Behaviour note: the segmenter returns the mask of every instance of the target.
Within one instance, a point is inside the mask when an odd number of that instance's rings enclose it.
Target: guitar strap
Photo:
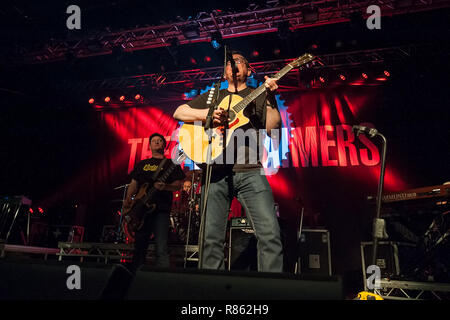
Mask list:
[[[168,159],[166,158],[164,158],[160,163],[158,167],[154,173],[152,177],[153,182],[154,182],[158,181],[156,180],[160,173],[164,165]]]

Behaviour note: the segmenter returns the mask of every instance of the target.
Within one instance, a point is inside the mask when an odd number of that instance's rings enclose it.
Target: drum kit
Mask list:
[[[186,178],[183,184],[183,189],[175,193],[170,217],[170,239],[174,242],[189,245],[198,243],[198,236],[200,225],[200,216],[201,170],[191,170],[186,173]]]

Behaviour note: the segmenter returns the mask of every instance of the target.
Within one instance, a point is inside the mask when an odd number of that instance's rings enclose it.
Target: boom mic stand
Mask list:
[[[376,258],[377,252],[378,240],[385,238],[386,234],[385,227],[385,220],[380,218],[381,210],[383,187],[384,183],[385,167],[386,157],[387,141],[384,135],[383,135],[373,128],[369,128],[364,126],[353,126],[353,129],[357,131],[357,137],[361,133],[367,133],[371,139],[375,137],[375,136],[379,136],[383,142],[381,167],[379,180],[378,187],[377,198],[376,211],[376,215],[373,221],[373,242],[372,261],[372,265],[376,265]]]
[[[190,235],[191,223],[192,213],[195,209],[196,198],[196,194],[197,184],[195,178],[195,170],[192,175],[191,188],[189,197],[189,201],[188,208],[189,206],[188,221],[188,226],[186,236],[185,254],[184,263],[184,268],[186,268],[187,262],[188,247],[189,243]]]
[[[116,243],[120,242],[122,239],[122,235],[123,229],[122,231],[123,215],[123,205],[125,202],[126,195],[129,184],[127,184],[114,188],[114,190],[117,190],[122,188],[124,189],[122,203],[120,214],[119,224],[116,236]]]

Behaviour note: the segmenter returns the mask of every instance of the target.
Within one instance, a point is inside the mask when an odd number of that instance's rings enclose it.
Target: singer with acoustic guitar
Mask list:
[[[251,149],[252,143],[247,143],[243,145],[234,145],[234,163],[222,164],[213,163],[211,181],[207,202],[203,252],[201,266],[205,269],[224,269],[224,244],[228,214],[232,199],[236,196],[243,206],[254,228],[258,244],[258,271],[271,272],[282,272],[283,268],[282,243],[280,237],[280,231],[274,207],[274,201],[271,188],[263,172],[260,160],[250,161],[250,155],[259,153]],[[212,115],[213,128],[229,127],[232,122],[232,117],[229,106],[235,101],[240,101],[251,93],[253,89],[247,86],[246,82],[251,73],[247,59],[239,52],[233,51],[228,56],[224,76],[228,83],[228,89],[220,90],[218,101],[223,101]],[[276,79],[266,77],[264,93],[260,95],[245,108],[244,114],[250,121],[241,130],[253,129],[248,139],[260,139],[258,129],[265,129],[269,135],[272,129],[280,128],[281,120],[274,95],[275,91],[278,87]],[[208,91],[186,104],[180,105],[173,114],[174,118],[185,123],[205,122],[209,111],[208,101]]]

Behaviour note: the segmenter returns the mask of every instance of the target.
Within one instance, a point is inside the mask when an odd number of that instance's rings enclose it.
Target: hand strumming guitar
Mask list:
[[[228,111],[220,108],[216,110],[214,110],[213,115],[213,124],[214,126],[218,126],[225,125],[226,122],[231,120],[229,119],[228,118]]]

